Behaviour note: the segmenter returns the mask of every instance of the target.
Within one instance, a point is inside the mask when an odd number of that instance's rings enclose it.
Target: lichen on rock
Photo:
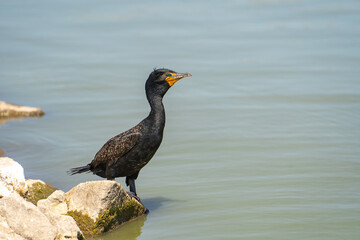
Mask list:
[[[145,207],[136,200],[128,196],[127,194],[120,184],[115,181],[94,181],[82,183],[75,187],[66,194],[66,201],[69,209],[68,214],[74,218],[82,232],[86,235],[96,235],[116,228],[122,224],[145,214]]]
[[[31,202],[36,205],[39,200],[48,198],[51,194],[57,190],[57,188],[56,188],[51,185],[40,180],[27,179],[26,181],[28,189],[28,191],[24,194],[21,195],[28,201]]]
[[[102,231],[100,232],[106,232],[113,229],[126,222],[142,215],[145,213],[145,209],[137,200],[133,199],[127,199],[120,205],[115,203],[109,210],[105,210],[100,213],[98,218],[96,222],[96,227]]]

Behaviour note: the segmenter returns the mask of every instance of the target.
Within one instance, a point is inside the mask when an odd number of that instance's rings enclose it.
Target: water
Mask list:
[[[107,139],[135,125],[148,114],[149,109],[144,92],[144,82],[153,67],[166,67],[181,72],[191,72],[193,77],[182,80],[169,90],[164,100],[167,118],[163,144],[153,159],[141,172],[137,182],[138,192],[151,214],[97,239],[322,239],[359,239],[360,233],[360,34],[360,5],[358,1],[255,0],[251,1],[138,1],[129,3],[121,1],[0,1],[0,98],[12,103],[41,107],[47,114],[39,119],[17,119],[0,124],[0,148],[24,166],[27,178],[39,178],[65,191],[84,181],[101,179],[90,174],[67,176],[65,170],[88,163]],[[123,185],[124,179],[117,179]]]

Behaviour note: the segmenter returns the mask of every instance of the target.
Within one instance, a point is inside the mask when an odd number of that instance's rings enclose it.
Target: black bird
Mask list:
[[[174,85],[179,80],[183,78],[193,76],[189,73],[180,73],[167,69],[155,69],[149,76],[145,84],[146,96],[151,108],[149,115],[136,126],[108,140],[96,154],[91,163],[85,166],[73,168],[69,171],[70,175],[91,171],[98,176],[112,180],[117,177],[126,177],[126,185],[129,186],[131,192],[136,196],[135,180],[137,179],[139,172],[152,158],[162,142],[164,126],[165,126],[165,111],[162,101],[163,97],[170,87]]]

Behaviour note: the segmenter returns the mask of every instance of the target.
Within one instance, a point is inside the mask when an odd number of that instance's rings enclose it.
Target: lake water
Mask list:
[[[167,117],[163,143],[152,161],[142,170],[136,183],[138,193],[150,211],[149,215],[98,238],[104,240],[127,239],[300,239],[332,240],[360,239],[360,1],[261,0],[227,1],[66,1],[0,1],[0,99],[16,104],[40,107],[47,113],[43,118],[20,119],[4,122],[0,125],[0,148],[24,166],[26,178],[39,178],[65,191],[84,181],[101,179],[91,174],[69,176],[65,173],[69,168],[87,164],[102,145],[111,137],[135,125],[148,114],[149,108],[144,92],[144,82],[154,67],[166,67],[179,72],[191,72],[194,77],[181,80],[170,89],[164,100]],[[117,180],[124,185],[124,179]]]

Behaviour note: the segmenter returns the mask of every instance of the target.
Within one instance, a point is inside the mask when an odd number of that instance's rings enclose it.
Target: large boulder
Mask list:
[[[21,117],[39,117],[44,115],[44,111],[43,111],[39,108],[25,106],[21,106],[4,102],[5,101],[0,101],[0,118],[4,118]]]
[[[82,183],[78,185],[65,194],[66,201],[68,208],[68,215],[73,217],[84,234],[89,235],[99,234],[113,229],[125,222],[145,214],[146,208],[136,200],[127,194],[120,184],[115,181],[106,181],[95,181]]]
[[[22,166],[18,163],[12,159],[7,157],[0,157],[0,198],[3,197],[10,195],[11,193],[15,191],[21,194],[24,194],[27,190],[27,185],[25,181],[24,170]]]

